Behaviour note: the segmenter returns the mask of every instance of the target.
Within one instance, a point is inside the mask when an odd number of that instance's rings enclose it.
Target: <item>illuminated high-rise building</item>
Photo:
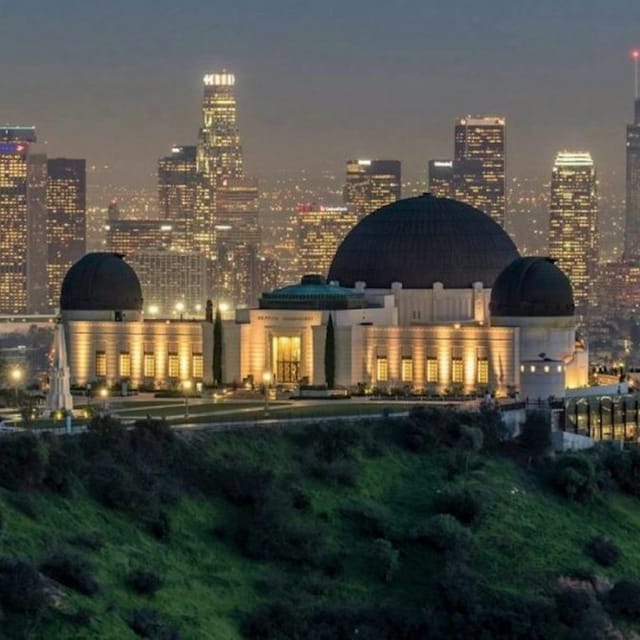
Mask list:
[[[47,254],[48,307],[53,310],[57,307],[63,278],[72,265],[86,253],[86,164],[84,159],[53,158],[47,160]]]
[[[344,190],[344,204],[357,216],[358,220],[379,208],[383,206],[399,200],[401,196],[401,162],[396,160],[372,160],[360,159],[358,160],[348,160],[346,166],[346,182]]]
[[[634,116],[633,123],[627,125],[626,134],[626,205],[624,258],[631,260],[640,260],[640,97],[638,93],[638,60],[640,56],[640,51],[634,51],[632,55],[634,60],[636,76],[636,89],[634,105]]]
[[[301,274],[317,274],[326,276],[334,256],[341,242],[358,221],[357,215],[346,207],[329,207],[312,204],[305,204],[298,207],[298,245],[299,267]]]
[[[234,90],[235,76],[224,70],[219,73],[206,74],[203,79],[204,90],[202,106],[202,121],[197,149],[197,164],[198,182],[196,194],[196,207],[194,223],[194,245],[211,259],[215,260],[216,246],[215,220],[216,208],[216,190],[224,179],[243,177],[244,171],[242,150],[237,122],[236,100]]]
[[[453,160],[435,159],[428,162],[428,179],[429,191],[433,196],[442,197],[453,198],[454,194],[454,182]]]
[[[35,129],[31,127],[21,127],[6,126],[0,128],[0,313],[44,312],[47,308],[47,275],[46,270],[47,252],[46,229],[47,214],[46,205],[47,170],[46,155],[37,151]]]
[[[576,308],[583,316],[595,299],[594,282],[596,278],[598,251],[597,210],[598,212],[596,171],[590,152],[558,152],[554,165],[551,180],[549,252],[551,257],[555,259],[560,269],[565,272],[570,279],[573,286]]]
[[[457,119],[455,127],[454,154],[455,198],[479,209],[491,217],[502,226],[504,226],[505,214],[505,163],[506,159],[505,132],[506,122],[503,116],[468,116]]]
[[[110,218],[105,226],[106,236],[106,247],[109,252],[120,254],[128,258],[144,251],[172,250],[186,252],[189,248],[187,225],[185,221],[148,220],[132,219],[116,219]]]
[[[196,201],[197,181],[196,160],[197,148],[193,146],[173,146],[170,155],[160,158],[158,162],[158,187],[159,217],[168,220],[174,220],[183,219],[192,220],[194,215]]]

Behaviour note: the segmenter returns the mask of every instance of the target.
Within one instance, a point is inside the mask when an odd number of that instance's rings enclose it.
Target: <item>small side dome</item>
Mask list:
[[[97,252],[87,254],[72,266],[66,274],[61,288],[60,307],[62,311],[113,311],[118,310],[141,311],[143,304],[141,285],[135,271],[123,259],[122,255],[113,253]]]
[[[321,275],[311,274],[303,276],[300,283],[283,287],[270,292],[264,292],[258,304],[261,309],[290,309],[323,310],[354,309],[364,307],[365,302],[363,293],[355,291],[332,284],[328,284]]]
[[[490,310],[491,316],[506,317],[552,317],[573,316],[575,309],[572,286],[569,279],[554,263],[553,259],[540,257],[525,257],[514,259],[498,276],[491,291]]]

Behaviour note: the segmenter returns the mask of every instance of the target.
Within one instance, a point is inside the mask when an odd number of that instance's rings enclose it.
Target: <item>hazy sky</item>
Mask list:
[[[0,123],[35,124],[51,155],[86,157],[89,164],[112,165],[116,182],[153,186],[157,159],[175,143],[195,143],[199,124],[202,74],[226,67],[236,73],[240,128],[248,170],[265,174],[298,168],[342,172],[344,160],[352,156],[401,158],[406,176],[421,173],[430,157],[451,155],[454,117],[468,113],[498,113],[508,117],[508,168],[510,175],[547,175],[557,149],[576,148],[591,150],[602,173],[624,170],[624,128],[632,112],[632,66],[627,52],[640,41],[640,0],[396,0],[388,3],[365,0],[81,0],[0,0]]]

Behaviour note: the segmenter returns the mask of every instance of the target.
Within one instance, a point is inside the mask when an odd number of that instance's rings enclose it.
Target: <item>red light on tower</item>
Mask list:
[[[640,57],[640,50],[636,50],[638,49],[631,51],[631,56],[634,60],[638,60]]]

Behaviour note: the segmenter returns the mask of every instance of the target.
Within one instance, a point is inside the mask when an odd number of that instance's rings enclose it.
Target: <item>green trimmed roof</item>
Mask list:
[[[364,294],[347,288],[325,283],[325,279],[319,275],[305,275],[299,284],[286,286],[263,294],[260,300],[260,308],[267,309],[296,309],[319,310],[331,310],[355,308],[363,308],[365,303]]]

